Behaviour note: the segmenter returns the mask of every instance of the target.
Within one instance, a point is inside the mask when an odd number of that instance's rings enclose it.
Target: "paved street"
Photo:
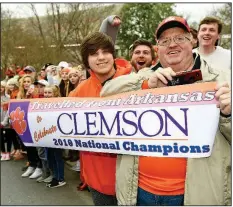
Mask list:
[[[27,178],[22,178],[21,175],[23,173],[21,170],[25,163],[25,159],[24,161],[9,161],[1,162],[1,205],[93,205],[90,193],[86,191],[77,191],[77,186],[80,182],[79,177],[79,173],[74,171],[70,170],[70,167],[66,165],[65,173],[65,177],[67,184],[61,187],[52,189],[46,187],[44,183],[38,183],[34,180]]]

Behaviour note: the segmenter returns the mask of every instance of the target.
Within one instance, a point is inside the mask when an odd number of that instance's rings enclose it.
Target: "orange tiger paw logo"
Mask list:
[[[25,119],[24,121],[24,117],[25,115],[23,110],[21,111],[20,107],[17,107],[15,111],[13,111],[10,113],[10,117],[12,125],[12,126],[19,135],[23,135],[23,134],[26,130],[27,125]]]

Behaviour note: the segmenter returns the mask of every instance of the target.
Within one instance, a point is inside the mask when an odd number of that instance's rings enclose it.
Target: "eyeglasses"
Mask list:
[[[177,44],[181,44],[187,41],[191,41],[191,36],[189,35],[190,36],[186,35],[177,35],[173,37],[163,38],[158,40],[157,43],[160,46],[164,46],[168,47],[171,44],[172,40]]]

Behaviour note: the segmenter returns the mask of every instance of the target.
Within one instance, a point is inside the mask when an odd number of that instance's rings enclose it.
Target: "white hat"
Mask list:
[[[18,87],[19,87],[19,83],[18,79],[14,78],[12,78],[7,81],[7,85],[14,85]]]
[[[58,68],[58,66],[53,65],[49,65],[46,69],[46,70],[50,70],[51,68],[52,71],[56,71]]]
[[[60,67],[66,68],[70,66],[69,65],[67,62],[63,61],[62,61],[57,65]]]
[[[49,85],[48,81],[47,81],[43,79],[36,81],[35,84],[40,84],[44,86],[48,86]]]
[[[2,82],[1,80],[1,86],[6,87],[7,83],[7,82],[3,80]]]
[[[69,75],[68,73],[69,77],[70,75],[75,73],[76,74],[77,74],[80,78],[81,74],[80,70],[73,68],[69,71]]]

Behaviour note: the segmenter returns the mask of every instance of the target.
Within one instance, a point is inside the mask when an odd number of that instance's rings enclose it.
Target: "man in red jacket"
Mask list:
[[[115,59],[115,54],[114,45],[110,37],[100,32],[95,32],[89,36],[82,42],[81,47],[81,54],[83,63],[87,69],[90,74],[90,77],[79,84],[77,88],[72,92],[72,96],[77,97],[100,97],[100,92],[104,84],[109,80],[116,77],[127,74],[131,72],[132,68],[129,62],[125,60],[121,59]],[[117,202],[115,194],[115,184],[116,162],[116,155],[108,153],[99,153],[82,151],[80,154],[81,164],[81,174],[89,187],[92,194],[94,205],[117,205]]]

